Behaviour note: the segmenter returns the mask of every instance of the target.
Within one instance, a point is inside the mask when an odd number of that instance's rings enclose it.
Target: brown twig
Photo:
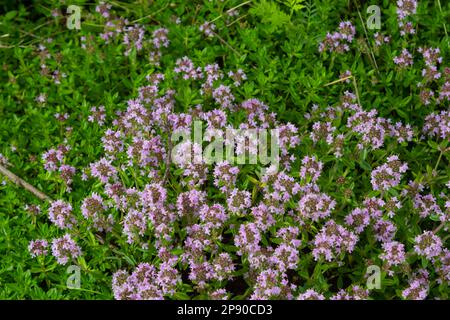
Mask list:
[[[353,75],[350,75],[331,82],[324,85],[324,87],[328,86],[345,81],[345,80],[352,79],[353,86],[355,90],[355,94],[357,99],[358,104],[361,106],[361,105],[358,88],[357,86],[356,79]]]
[[[22,187],[29,191],[42,200],[47,200],[51,201],[52,199],[48,196],[25,181],[4,167],[4,166],[0,165],[0,173],[4,175],[17,185]]]
[[[220,42],[224,44],[228,47],[235,53],[239,56],[241,56],[241,54],[235,49],[225,40],[218,34],[215,32],[211,30],[211,31],[214,35],[215,36],[219,39]]]
[[[349,79],[353,78],[352,74],[351,76],[347,76],[331,82],[324,85],[324,87],[328,86],[341,82],[345,81]]]
[[[247,4],[251,3],[253,1],[251,0],[247,1],[246,1],[234,7],[227,10],[226,13],[229,13],[238,8]],[[221,14],[212,20],[207,23],[211,23],[223,17],[223,14]]]
[[[433,230],[434,235],[435,234],[437,233],[445,226],[446,222],[447,221],[443,221],[442,223],[441,221],[441,224]]]

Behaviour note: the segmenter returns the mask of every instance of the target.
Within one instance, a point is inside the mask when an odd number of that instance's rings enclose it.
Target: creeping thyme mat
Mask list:
[[[41,1],[1,4],[0,43],[1,70],[0,115],[0,299],[448,299],[450,278],[449,226],[450,218],[450,83],[448,23],[450,4],[445,1],[379,1],[371,6],[358,1],[266,0],[234,1],[73,1]]]

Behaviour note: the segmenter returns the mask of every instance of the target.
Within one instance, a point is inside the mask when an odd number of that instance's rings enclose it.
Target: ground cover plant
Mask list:
[[[314,1],[310,0],[190,1],[56,1],[2,2],[0,24],[0,299],[448,299],[450,276],[449,227],[450,213],[450,83],[448,23],[450,4],[442,1]]]

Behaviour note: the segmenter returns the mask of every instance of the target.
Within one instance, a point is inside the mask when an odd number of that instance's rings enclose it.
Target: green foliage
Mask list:
[[[15,1],[0,5],[0,62],[0,153],[8,159],[9,169],[54,199],[64,199],[72,203],[80,223],[76,239],[83,251],[83,258],[74,262],[82,268],[81,289],[67,289],[67,266],[60,266],[52,256],[32,258],[28,251],[29,240],[52,239],[64,234],[48,220],[48,202],[41,201],[0,174],[0,222],[0,299],[112,299],[111,276],[119,269],[131,270],[143,261],[159,264],[152,236],[148,242],[148,250],[127,242],[118,223],[109,235],[95,233],[82,218],[80,207],[83,199],[93,192],[102,192],[103,186],[96,180],[83,181],[80,174],[84,168],[101,157],[104,151],[100,143],[105,128],[87,120],[92,106],[105,105],[107,121],[112,119],[117,111],[126,111],[128,100],[138,96],[138,88],[149,83],[145,77],[160,71],[165,73],[164,89],[177,88],[176,106],[177,112],[185,112],[201,103],[209,110],[214,108],[212,100],[201,95],[195,86],[176,77],[173,71],[177,59],[188,55],[198,67],[216,63],[225,71],[243,69],[248,78],[235,92],[238,102],[255,97],[267,104],[281,122],[290,122],[298,128],[301,143],[295,150],[296,159],[290,174],[298,180],[301,159],[307,155],[317,155],[324,165],[324,172],[319,181],[320,189],[338,202],[333,217],[342,224],[346,215],[367,197],[400,197],[402,188],[393,188],[384,194],[371,188],[371,172],[394,153],[408,163],[409,169],[402,179],[403,188],[410,181],[426,184],[426,192],[434,195],[440,207],[445,211],[445,199],[438,196],[441,192],[449,196],[445,185],[450,179],[450,152],[448,141],[439,137],[421,138],[425,116],[448,109],[448,103],[424,105],[420,98],[423,60],[417,49],[422,46],[440,48],[443,59],[442,71],[449,56],[448,39],[450,4],[441,1],[442,7],[437,6],[435,1],[421,1],[414,22],[419,32],[406,38],[400,36],[394,2],[382,2],[382,33],[391,36],[390,44],[377,47],[374,43],[374,30],[369,30],[367,39],[356,9],[357,4],[364,20],[366,6],[356,1],[256,0],[242,5],[243,1],[111,1],[113,13],[146,27],[146,40],[142,51],[133,50],[125,57],[126,44],[114,37],[108,44],[100,38],[106,19],[97,14],[91,1],[76,1],[82,8],[82,30],[68,30],[65,25],[65,6],[58,1],[45,0],[28,7]],[[413,141],[400,143],[394,139],[387,139],[382,149],[373,150],[368,146],[359,150],[356,134],[346,130],[346,118],[340,114],[330,121],[345,137],[343,157],[337,159],[327,142],[314,143],[310,138],[313,122],[322,121],[329,106],[338,106],[345,91],[355,91],[355,83],[363,110],[376,109],[379,116],[413,125],[415,132]],[[353,284],[365,285],[365,271],[369,261],[381,265],[381,246],[369,232],[363,233],[355,253],[341,257],[339,262],[314,261],[309,246],[322,225],[311,223],[301,230],[301,258],[293,278],[300,293],[309,288],[332,294]],[[413,252],[414,237],[426,230],[434,230],[440,223],[437,214],[421,220],[412,201],[408,198],[392,219],[397,227],[396,240],[404,243],[407,251]],[[439,277],[431,262],[412,254],[408,259],[408,268],[391,277],[382,271],[382,289],[370,292],[373,299],[400,299],[415,269],[427,268],[432,279]],[[44,170],[42,156],[48,150],[65,143],[72,146],[66,157],[67,163],[77,168],[70,194],[59,175]],[[344,20],[351,20],[356,27],[356,37],[346,55],[318,51],[319,43]],[[237,185],[251,191],[253,203],[261,199],[262,178],[254,167],[242,166]],[[160,27],[168,27],[170,46],[163,51],[159,66],[149,61],[151,32]],[[247,290],[233,289],[236,299],[249,298],[252,288],[242,276],[248,272],[248,262],[235,255],[238,250],[231,242],[220,243],[221,249],[232,254],[243,266],[235,272]],[[190,281],[183,281],[172,299],[206,298]],[[169,198],[174,199],[186,187],[182,184],[183,170],[175,169],[170,172]],[[119,176],[126,186],[141,189],[148,183],[132,168]],[[399,70],[393,60],[406,46],[414,54],[414,67]],[[294,222],[290,216],[263,235],[264,245],[276,247],[280,242],[273,231]],[[430,297],[449,299],[448,285],[432,281],[429,292]],[[218,37],[206,38],[198,29],[206,21],[214,21]],[[217,202],[225,200],[209,180],[208,195]],[[333,83],[348,69],[356,81]],[[33,216],[24,207],[31,204],[41,205],[41,213]],[[229,116],[235,125],[242,122],[246,115],[236,112]],[[182,240],[187,236],[181,221],[174,233]],[[446,249],[450,241],[443,228],[439,233]],[[118,210],[110,209],[116,221],[121,221],[124,215]],[[53,76],[55,71],[65,75],[57,85]],[[70,115],[66,121],[57,121],[55,113]],[[236,16],[229,15],[227,11],[235,6],[240,13]],[[44,93],[47,101],[39,104],[35,98]],[[234,216],[232,222],[238,225],[245,217]],[[223,236],[232,238],[236,231],[229,230]],[[174,248],[173,254],[180,256],[183,249]],[[52,10],[59,10],[60,16],[52,17]],[[432,89],[437,92],[440,86],[433,82]],[[288,208],[295,209],[297,204],[292,201]],[[45,53],[38,48],[40,44],[46,47]],[[312,112],[312,105],[317,105],[317,113]]]

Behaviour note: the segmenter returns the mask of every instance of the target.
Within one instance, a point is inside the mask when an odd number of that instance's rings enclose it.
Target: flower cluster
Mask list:
[[[58,227],[62,229],[71,229],[78,222],[72,212],[72,205],[61,200],[57,200],[51,203],[49,210],[49,220],[53,223]]]
[[[325,224],[321,230],[316,236],[313,241],[314,245],[313,254],[315,260],[319,260],[321,257],[327,261],[331,261],[341,254],[345,252],[352,252],[359,238],[354,234],[335,222],[334,220],[328,220]]]
[[[406,68],[413,65],[413,56],[406,48],[402,50],[400,55],[395,57],[394,58],[393,60],[395,64],[399,66],[399,68]]]
[[[320,43],[319,47],[319,51],[322,52],[327,50],[331,52],[343,53],[350,50],[349,44],[351,44],[356,33],[355,28],[350,21],[344,21],[339,24],[338,31],[331,34],[329,33],[327,34],[325,39]]]
[[[398,156],[394,155],[387,158],[387,162],[384,164],[374,169],[371,174],[371,182],[373,190],[387,190],[400,184],[401,174],[406,172],[408,168],[407,164],[403,163],[399,160]]]
[[[32,257],[43,256],[47,255],[48,251],[48,244],[47,240],[39,239],[35,240],[33,240],[29,242],[28,251],[29,249],[30,254]]]
[[[397,18],[401,36],[404,36],[408,34],[415,34],[415,29],[414,29],[411,21],[407,21],[409,16],[416,14],[417,8],[417,0],[397,0]]]
[[[117,300],[162,300],[164,295],[167,295],[173,293],[176,286],[181,280],[181,277],[177,270],[168,262],[164,262],[158,269],[147,263],[140,263],[130,275],[126,271],[120,270],[113,275],[112,285],[114,296]]]
[[[58,263],[62,265],[66,264],[71,260],[75,259],[81,255],[81,248],[77,244],[71,237],[70,234],[65,234],[63,237],[54,239],[51,247],[52,251],[52,255],[56,258]]]

